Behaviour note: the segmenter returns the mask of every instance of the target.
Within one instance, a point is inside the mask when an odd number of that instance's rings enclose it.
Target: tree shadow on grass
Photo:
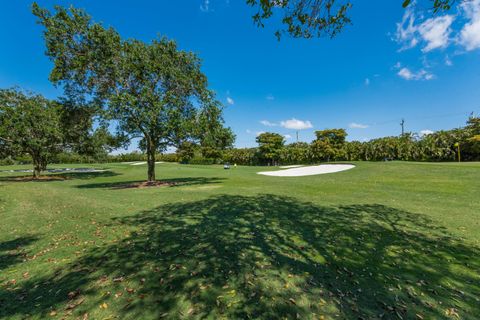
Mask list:
[[[112,177],[117,176],[122,174],[111,171],[107,170],[108,171],[90,172],[75,172],[55,173],[42,175],[39,179],[33,179],[31,174],[27,175],[23,174],[24,175],[6,176],[0,177],[0,182],[48,182],[70,180],[85,180],[106,177]]]
[[[38,238],[33,236],[29,236],[25,237],[22,237],[7,241],[0,242],[0,271],[7,268],[11,266],[22,262],[25,258],[27,254],[24,247],[29,245],[34,242],[38,240]]]
[[[113,182],[97,183],[87,184],[83,184],[75,186],[75,187],[83,189],[97,188],[112,189],[121,189],[140,188],[152,186],[153,187],[165,187],[188,186],[196,185],[215,184],[220,183],[226,179],[222,178],[218,178],[214,177],[210,178],[204,177],[187,177],[189,178],[184,178],[162,179],[151,185],[148,185],[145,180],[137,180],[131,181]]]
[[[242,196],[221,195],[199,201],[166,205],[128,217],[115,219],[110,227],[134,226],[136,231],[113,243],[90,250],[65,269],[59,270],[51,277],[29,280],[16,290],[0,289],[0,301],[7,304],[0,312],[0,317],[32,315],[44,316],[53,309],[79,316],[96,313],[104,302],[110,306],[108,310],[123,319],[233,318],[272,319],[285,318],[316,319],[320,317],[350,319],[430,319],[449,318],[476,319],[480,315],[479,288],[480,249],[452,235],[424,216],[377,204],[325,207],[277,195]],[[80,293],[69,301],[66,295],[70,291]]]

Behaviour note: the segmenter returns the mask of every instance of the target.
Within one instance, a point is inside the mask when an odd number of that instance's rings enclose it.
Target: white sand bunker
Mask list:
[[[258,172],[257,174],[272,176],[292,177],[305,176],[324,174],[345,171],[351,169],[355,167],[354,165],[346,164],[325,164],[327,165],[322,165],[301,167],[288,169],[284,170],[272,171]]]
[[[283,169],[287,169],[294,168],[303,167],[303,165],[289,165],[285,166],[281,166],[278,168]]]
[[[130,165],[134,166],[143,165],[147,163],[148,162],[135,162],[130,164]]]
[[[130,164],[130,165],[135,166],[144,165],[148,163],[146,162],[133,162],[131,163]],[[165,163],[162,161],[156,161],[158,162],[154,162],[157,164]]]

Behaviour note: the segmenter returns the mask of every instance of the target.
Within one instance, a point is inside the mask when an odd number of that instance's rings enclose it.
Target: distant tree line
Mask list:
[[[471,116],[468,120],[465,127],[449,130],[444,130],[421,136],[411,133],[396,136],[379,138],[364,142],[356,141],[346,142],[347,132],[343,129],[332,129],[316,131],[316,139],[310,143],[298,142],[285,145],[285,140],[280,134],[272,133],[265,133],[257,136],[258,148],[231,149],[224,151],[223,161],[245,165],[304,164],[333,161],[376,161],[393,160],[416,161],[458,161],[457,151],[460,149],[461,161],[480,161],[480,118]]]

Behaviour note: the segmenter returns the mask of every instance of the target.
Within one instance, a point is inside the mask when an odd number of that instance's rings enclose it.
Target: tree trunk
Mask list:
[[[153,182],[156,180],[155,173],[155,159],[156,147],[154,143],[149,139],[147,137],[147,164],[148,168],[147,175],[148,182]]]
[[[35,157],[31,157],[33,158],[34,169],[33,167],[33,179],[38,179],[41,173],[42,169],[41,161]]]

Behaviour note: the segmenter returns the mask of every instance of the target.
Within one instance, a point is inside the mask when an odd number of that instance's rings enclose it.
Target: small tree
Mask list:
[[[344,148],[347,134],[344,129],[326,129],[328,130],[315,131],[316,139],[312,143],[312,152],[314,156],[317,160],[325,160],[329,161],[333,159],[340,159],[345,157],[345,152]]]
[[[61,127],[61,118],[60,105],[45,98],[39,95],[29,94],[23,92],[15,89],[2,89],[0,92],[0,138],[12,153],[23,154],[29,154],[32,158],[34,168],[33,173],[33,178],[38,178],[42,171],[46,169],[49,160],[61,151],[62,141],[63,137]]]
[[[163,38],[147,43],[137,40],[123,40],[113,28],[106,29],[102,25],[92,22],[90,17],[83,11],[72,7],[68,10],[57,5],[55,15],[34,3],[33,12],[46,29],[44,34],[47,48],[46,54],[52,59],[54,66],[49,78],[56,84],[62,84],[68,92],[78,92],[95,98],[96,104],[103,107],[106,119],[113,120],[118,124],[118,133],[130,138],[142,138],[147,155],[148,168],[147,176],[149,181],[155,181],[155,154],[169,146],[177,146],[184,141],[197,137],[199,122],[199,114],[204,110],[218,108],[213,94],[207,88],[207,79],[200,69],[200,60],[192,53],[178,50],[176,43]]]
[[[261,134],[257,136],[256,141],[259,145],[259,152],[260,158],[266,160],[268,164],[274,165],[280,158],[281,154],[281,150],[282,150],[284,146],[285,140],[283,136],[277,133],[266,132]]]

